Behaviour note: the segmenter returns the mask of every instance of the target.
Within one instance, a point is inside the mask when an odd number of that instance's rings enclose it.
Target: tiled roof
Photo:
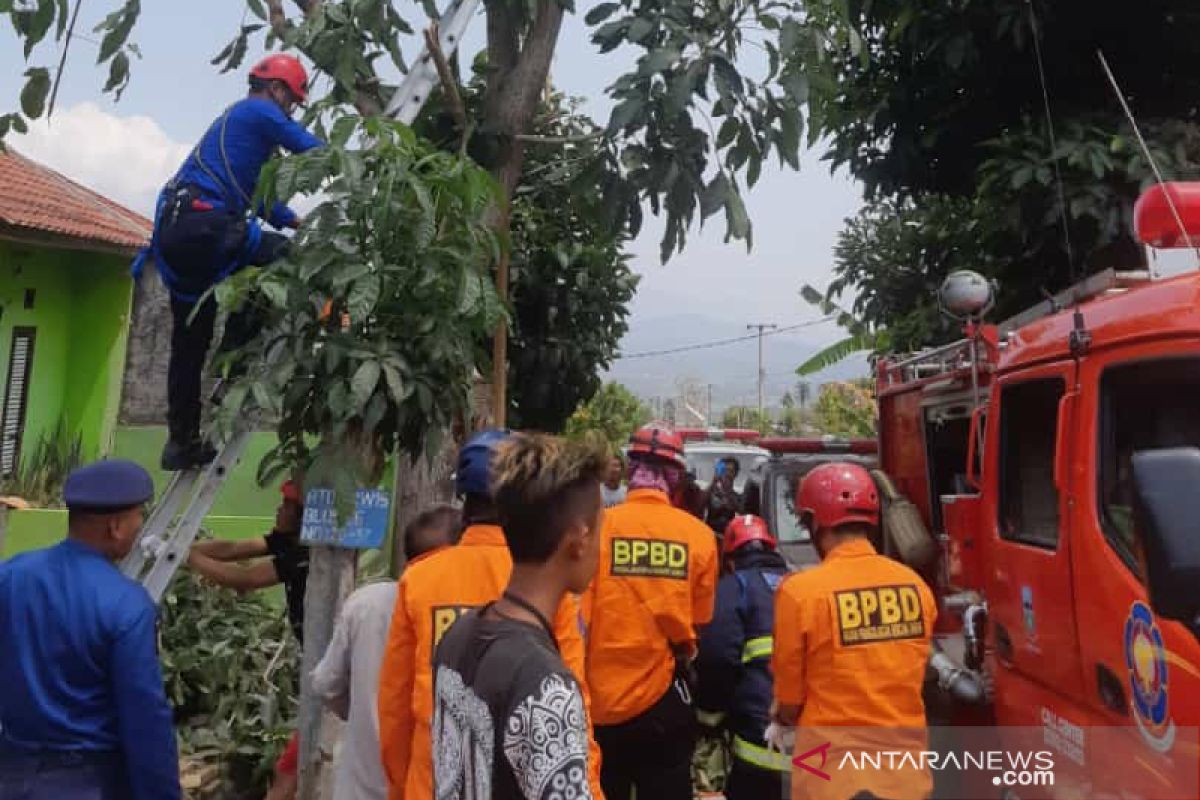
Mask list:
[[[51,235],[67,246],[87,249],[89,245],[103,249],[115,248],[132,252],[144,245],[152,232],[152,221],[106,198],[52,170],[19,154],[9,145],[6,152],[0,152],[0,236],[6,227],[12,234],[25,231]]]

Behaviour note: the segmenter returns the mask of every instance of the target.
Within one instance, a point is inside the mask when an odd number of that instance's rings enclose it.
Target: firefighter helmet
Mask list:
[[[687,465],[684,453],[683,439],[670,427],[662,422],[652,422],[638,429],[631,437],[628,455],[632,458],[649,458],[667,462],[686,470]]]
[[[732,554],[740,548],[753,542],[761,542],[772,550],[776,548],[777,542],[774,536],[769,532],[766,522],[760,517],[749,514],[737,515],[727,526],[722,539],[722,555],[726,556]]]
[[[267,81],[276,80],[282,82],[299,102],[303,103],[307,97],[307,85],[308,77],[306,71],[301,63],[296,57],[281,53],[267,55],[251,69],[249,74],[251,78]]]
[[[796,506],[802,521],[813,533],[851,523],[863,523],[873,526],[879,525],[880,503],[877,487],[867,470],[859,465],[839,462],[820,465],[806,474],[799,483]]]
[[[456,493],[460,496],[490,494],[490,464],[492,456],[497,446],[512,434],[507,429],[490,429],[475,433],[459,451],[455,479]]]

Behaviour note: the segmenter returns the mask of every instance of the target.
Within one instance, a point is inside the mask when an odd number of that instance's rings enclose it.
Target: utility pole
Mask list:
[[[777,329],[778,325],[772,324],[757,323],[747,325],[747,330],[756,330],[758,337],[758,406],[760,422],[764,415],[764,396],[765,374],[763,355],[763,343],[764,331]]]

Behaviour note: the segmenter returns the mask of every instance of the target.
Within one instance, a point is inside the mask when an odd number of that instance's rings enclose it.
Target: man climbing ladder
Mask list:
[[[174,471],[201,466],[213,460],[216,450],[200,437],[202,371],[211,341],[217,312],[215,298],[203,296],[212,286],[246,266],[269,264],[285,255],[290,239],[279,233],[263,231],[256,216],[264,219],[277,229],[299,227],[299,216],[284,203],[251,209],[261,169],[279,147],[298,154],[324,144],[290,117],[307,96],[307,75],[299,60],[287,54],[271,54],[260,61],[249,73],[250,93],[215,120],[159,196],[151,245],[134,262],[135,279],[147,255],[152,255],[170,295],[173,326],[168,377],[168,441],[160,458],[163,469]],[[255,333],[254,313],[244,310],[229,316],[219,350],[224,352],[245,344]]]

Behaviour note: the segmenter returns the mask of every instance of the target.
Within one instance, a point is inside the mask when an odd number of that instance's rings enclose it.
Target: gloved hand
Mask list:
[[[768,750],[788,755],[794,749],[796,734],[795,727],[782,725],[776,722],[771,722],[764,731],[764,738]]]

